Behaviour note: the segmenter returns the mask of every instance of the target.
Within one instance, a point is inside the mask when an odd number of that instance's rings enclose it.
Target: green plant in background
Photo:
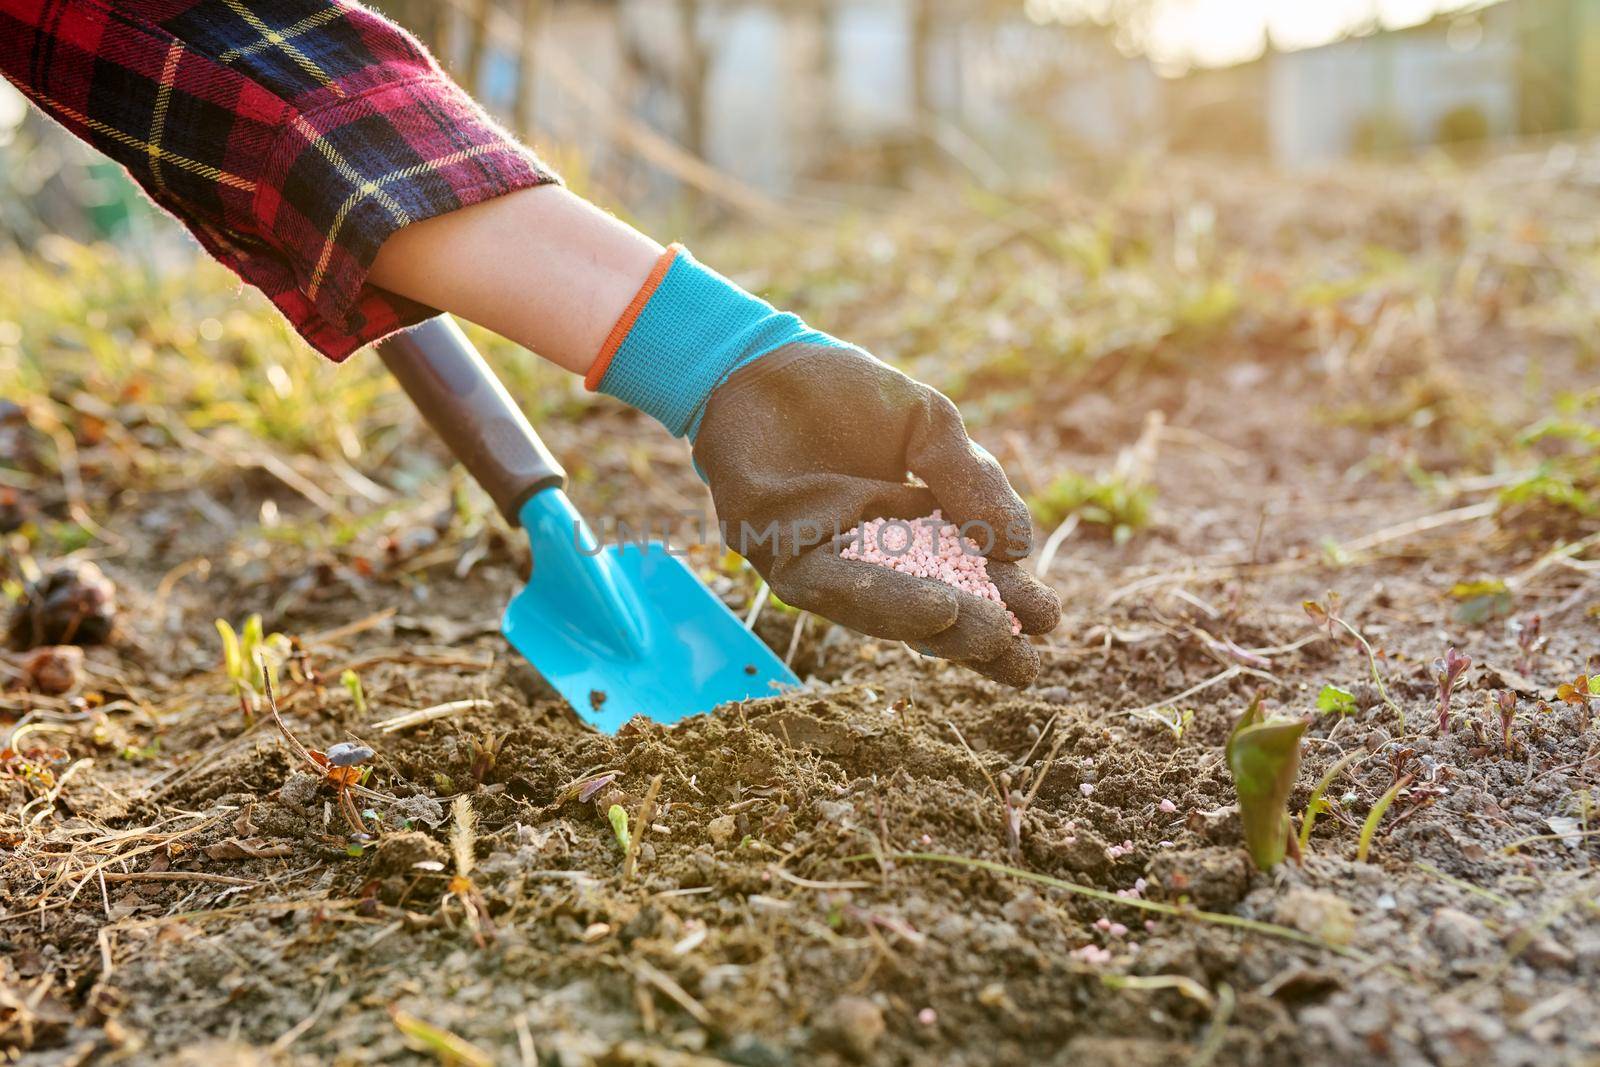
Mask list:
[[[340,682],[351,696],[357,715],[364,718],[367,714],[367,705],[362,684],[358,675],[352,670],[346,669],[341,675]]]
[[[289,638],[280,633],[265,634],[261,615],[257,613],[248,617],[240,631],[236,631],[226,620],[219,618],[214,622],[223,646],[224,668],[247,714],[253,714],[259,697],[265,693],[258,663],[264,667],[272,686],[276,687],[282,664],[288,660],[291,649]]]
[[[1299,771],[1301,737],[1308,724],[1302,719],[1263,714],[1260,698],[1257,694],[1232,730],[1226,743],[1225,758],[1234,779],[1247,848],[1257,867],[1266,872],[1284,859],[1292,835],[1287,804]]]
[[[1115,474],[1092,477],[1067,471],[1029,499],[1028,503],[1036,519],[1046,528],[1054,528],[1072,514],[1080,516],[1081,521],[1106,527],[1117,544],[1123,544],[1135,533],[1149,525],[1156,496],[1156,488],[1147,484],[1136,484]]]
[[[1557,451],[1545,457],[1533,473],[1501,490],[1500,500],[1502,515],[1532,512],[1548,512],[1573,518],[1588,518],[1600,514],[1600,387],[1585,393],[1565,394],[1555,402],[1555,412],[1526,429],[1517,441],[1525,447]]]

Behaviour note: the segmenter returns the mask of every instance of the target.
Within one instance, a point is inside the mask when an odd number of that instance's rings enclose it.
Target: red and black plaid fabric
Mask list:
[[[403,225],[557,178],[490,118],[438,68],[422,46],[393,23],[349,0],[0,0],[0,71],[44,111],[126,168],[153,199],[185,223],[209,252],[267,295],[312,345],[334,359],[430,314],[432,310],[366,283],[367,272],[384,239]]]

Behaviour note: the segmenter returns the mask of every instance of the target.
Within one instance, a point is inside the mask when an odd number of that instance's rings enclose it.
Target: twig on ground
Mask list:
[[[475,710],[491,710],[494,706],[493,700],[470,698],[442,703],[375,722],[371,727],[385,733],[392,733],[425,723],[462,714]]]
[[[175,882],[200,882],[236,886],[254,887],[260,883],[244,879],[203,872],[181,871],[141,871],[129,872],[103,871],[99,874],[104,880],[110,882],[134,881]]]

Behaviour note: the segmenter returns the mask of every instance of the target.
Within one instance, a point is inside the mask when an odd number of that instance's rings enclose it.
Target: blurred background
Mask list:
[[[1017,0],[391,0],[376,6],[423,37],[447,68],[513,130],[556,161],[581,186],[633,211],[701,225],[732,215],[778,216],[785,208],[860,205],[942,170],[990,188],[1110,162],[1175,153],[1255,159],[1284,169],[1324,168],[1349,159],[1393,158],[1436,147],[1462,152],[1591,129],[1600,123],[1600,3],[1585,0]],[[103,237],[138,227],[139,200],[116,173],[26,110],[15,91],[0,87],[0,230],[24,243],[44,232]]]

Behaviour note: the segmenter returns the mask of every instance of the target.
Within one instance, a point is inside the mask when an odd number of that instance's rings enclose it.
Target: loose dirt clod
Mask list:
[[[84,656],[82,649],[71,645],[52,645],[35,649],[23,659],[22,668],[33,689],[47,695],[58,695],[68,693],[79,685]]]
[[[35,584],[26,588],[11,617],[8,633],[10,643],[16,648],[29,649],[42,645],[95,645],[105,643],[111,634],[118,612],[115,586],[92,561],[55,566]]]

